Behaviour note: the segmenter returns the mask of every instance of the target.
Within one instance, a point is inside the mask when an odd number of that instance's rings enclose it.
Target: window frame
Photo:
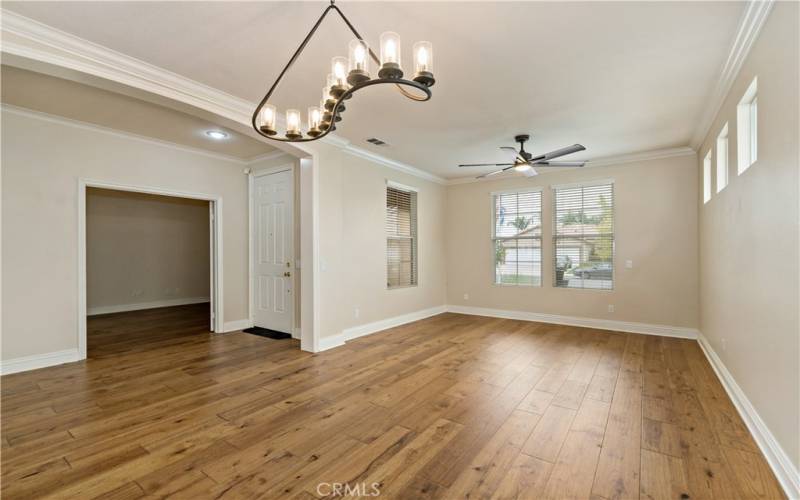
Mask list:
[[[492,286],[509,287],[542,288],[544,279],[544,262],[543,229],[544,199],[543,187],[539,186],[533,186],[528,188],[522,188],[494,191],[490,192],[490,219],[491,223],[490,234],[490,238],[493,274]],[[539,236],[533,236],[518,238],[497,238],[496,231],[495,209],[497,196],[513,194],[525,194],[528,193],[539,193],[539,219],[542,226]],[[512,239],[517,240],[521,239],[528,240],[538,240],[540,253],[539,264],[539,283],[535,284],[505,283],[497,282],[497,267],[495,251],[498,240],[510,240]]]
[[[757,83],[758,77],[756,76],[750,84],[737,105],[737,175],[741,175],[751,166],[756,163],[758,156],[758,94]]]
[[[402,184],[387,179],[384,188],[384,258],[385,282],[386,290],[392,290],[412,288],[419,286],[419,231],[418,225],[419,199],[419,190],[415,187]],[[394,235],[393,236],[386,232],[385,227],[388,220],[388,213],[386,204],[389,194],[389,189],[409,193],[412,197],[413,215],[410,217],[411,235],[407,237]],[[391,285],[389,277],[389,268],[388,251],[390,239],[411,239],[412,269],[412,282],[408,284]]]
[[[551,185],[550,189],[552,216],[551,245],[553,253],[552,258],[550,261],[553,265],[552,274],[552,284],[551,288],[557,290],[573,290],[595,292],[611,292],[615,291],[617,283],[616,250],[616,184],[614,179],[597,179],[597,180],[578,182],[569,184]],[[557,198],[556,191],[560,189],[581,188],[611,185],[612,201],[612,226],[611,257],[610,262],[612,274],[610,288],[604,288],[559,286],[556,278],[558,253],[557,248],[558,243],[557,228]]]

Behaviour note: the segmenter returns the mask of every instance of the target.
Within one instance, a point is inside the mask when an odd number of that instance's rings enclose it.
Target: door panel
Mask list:
[[[287,171],[256,177],[254,181],[254,216],[255,232],[253,255],[257,257],[254,263],[255,282],[254,293],[254,323],[258,326],[292,334],[294,301],[293,272],[293,180],[292,171]]]

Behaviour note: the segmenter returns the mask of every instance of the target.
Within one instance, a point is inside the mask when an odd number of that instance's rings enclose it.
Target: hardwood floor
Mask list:
[[[369,336],[316,356],[299,351],[296,340],[277,341],[242,333],[208,335],[208,314],[201,305],[93,317],[89,322],[89,361],[2,377],[2,498],[18,498],[314,498],[335,493],[373,494],[373,483],[383,498],[477,498],[708,499],[783,498],[779,485],[695,341],[454,314],[445,314]]]

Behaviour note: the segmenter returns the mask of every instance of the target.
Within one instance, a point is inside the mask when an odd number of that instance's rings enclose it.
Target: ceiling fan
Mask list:
[[[530,153],[524,150],[524,143],[529,140],[530,136],[526,134],[514,136],[515,142],[519,143],[520,147],[519,151],[512,147],[500,147],[500,149],[514,155],[514,159],[513,163],[495,163],[463,164],[457,165],[460,167],[476,167],[487,166],[504,167],[495,171],[477,176],[476,178],[483,178],[498,174],[508,170],[512,168],[528,177],[537,175],[534,165],[549,167],[583,167],[586,162],[582,161],[568,162],[562,161],[550,161],[553,159],[587,149],[579,144],[572,145],[541,155],[535,157]]]

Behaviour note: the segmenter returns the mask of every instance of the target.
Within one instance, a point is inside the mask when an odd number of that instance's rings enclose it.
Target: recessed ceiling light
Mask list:
[[[225,139],[229,137],[229,134],[225,132],[218,130],[210,130],[205,132],[207,136],[211,137],[213,139],[217,140],[221,140]]]

